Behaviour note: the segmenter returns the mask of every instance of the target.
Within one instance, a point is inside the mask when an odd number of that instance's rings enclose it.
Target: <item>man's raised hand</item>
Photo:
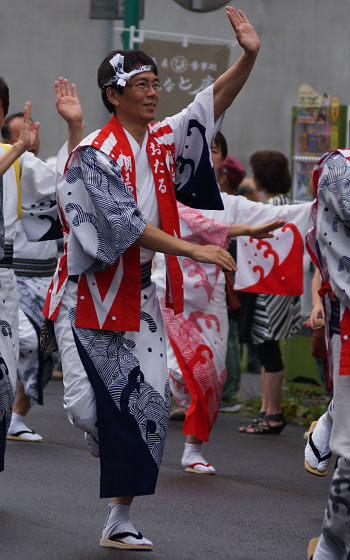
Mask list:
[[[35,145],[37,135],[40,124],[39,122],[33,123],[30,118],[31,116],[31,103],[29,101],[25,103],[23,120],[20,133],[17,142],[13,145],[18,151],[19,153],[23,153],[25,151],[30,151]]]
[[[76,84],[70,84],[68,79],[61,77],[54,83],[56,94],[56,103],[57,111],[68,124],[82,123],[83,114],[79,98],[77,92]]]
[[[259,50],[260,46],[260,41],[258,36],[254,28],[250,22],[245,14],[241,10],[237,10],[230,6],[226,6],[226,10],[228,18],[236,34],[237,41],[244,50],[248,53],[252,53],[256,54]]]

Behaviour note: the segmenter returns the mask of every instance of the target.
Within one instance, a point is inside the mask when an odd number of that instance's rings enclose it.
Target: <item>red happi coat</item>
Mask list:
[[[108,269],[96,272],[80,273],[78,281],[78,291],[76,321],[77,327],[111,330],[138,331],[140,323],[140,248],[133,243]],[[173,182],[175,174],[173,131],[169,125],[161,126],[156,124],[148,127],[149,138],[147,144],[147,152],[153,175],[163,230],[173,236],[180,237],[180,231]],[[114,115],[104,128],[88,136],[76,149],[90,145],[102,151],[119,164],[124,182],[137,202],[135,164],[131,147],[124,131],[117,119]],[[60,260],[48,293],[43,312],[46,318],[55,321],[57,317],[66,282],[69,274],[67,256],[70,228],[65,217],[65,210],[58,191],[58,201],[65,239],[65,253]],[[167,305],[173,308],[176,314],[183,310],[183,297],[182,274],[177,258],[172,255],[167,255],[168,268],[167,283]],[[72,153],[66,165],[64,180],[72,161]]]

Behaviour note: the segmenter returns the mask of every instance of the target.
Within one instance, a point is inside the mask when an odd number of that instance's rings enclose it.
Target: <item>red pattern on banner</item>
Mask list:
[[[272,255],[274,260],[273,266],[268,274],[264,276],[265,273],[264,268],[258,265],[254,266],[253,271],[260,273],[260,278],[255,284],[244,288],[244,291],[270,294],[299,295],[303,294],[303,271],[300,265],[300,256],[303,251],[303,240],[300,233],[294,224],[288,223],[282,228],[282,232],[290,228],[293,232],[293,245],[286,258],[282,263],[280,263],[278,253],[274,250],[269,242],[265,240],[258,240],[257,247],[258,250],[265,246],[267,250],[264,250],[263,257],[267,258]],[[254,242],[251,237],[249,242]]]

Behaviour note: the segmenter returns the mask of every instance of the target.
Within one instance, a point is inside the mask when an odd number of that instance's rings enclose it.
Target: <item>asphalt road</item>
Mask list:
[[[212,434],[212,441],[204,447],[204,455],[217,469],[217,476],[205,476],[183,472],[180,462],[183,444],[182,425],[178,422],[171,422],[156,496],[135,499],[132,516],[137,528],[154,542],[154,552],[129,552],[99,548],[99,539],[106,512],[107,500],[98,499],[99,462],[86,451],[81,432],[69,424],[62,407],[62,383],[53,380],[47,387],[45,407],[33,407],[27,423],[44,436],[44,443],[36,444],[8,441],[5,470],[0,476],[1,497],[0,508],[0,560],[131,560],[149,557],[153,560],[231,559],[236,560],[296,560],[305,558],[308,539],[319,534],[328,490],[329,478],[321,479],[307,474],[303,467],[303,429],[289,425],[280,436],[253,436],[238,434],[237,427],[247,420],[235,415],[220,415]]]

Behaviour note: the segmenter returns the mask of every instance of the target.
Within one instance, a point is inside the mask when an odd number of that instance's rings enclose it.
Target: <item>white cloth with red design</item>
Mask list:
[[[202,441],[208,441],[210,433],[218,413],[221,402],[222,387],[226,376],[226,361],[228,326],[224,273],[213,265],[194,262],[189,259],[180,259],[184,277],[184,310],[182,314],[176,315],[165,306],[165,269],[163,255],[156,255],[156,270],[153,274],[161,300],[162,310],[169,340],[167,347],[168,371],[172,393],[177,402],[187,413],[184,425],[184,434],[194,435]],[[294,235],[299,240],[294,243],[293,261],[294,265],[288,276],[288,283],[279,284],[280,270],[277,258],[270,277],[270,290],[274,289],[276,293],[284,293],[285,287],[299,294],[301,289],[299,272],[302,268],[302,261],[304,245],[303,238],[311,223],[309,219],[311,204],[275,206],[267,204],[251,202],[244,197],[221,193],[224,210],[192,210],[180,204],[179,209],[181,236],[191,242],[200,244],[211,243],[226,246],[226,238],[230,223],[255,225],[278,219],[285,219],[289,224],[288,228],[284,227],[288,232],[293,231],[293,237],[286,233],[289,247]],[[252,257],[261,270],[265,267],[266,253],[262,250],[256,251],[256,245],[262,241],[246,237],[238,237],[237,241],[240,247],[237,260],[238,268],[236,275],[235,287],[249,286],[256,283],[255,273],[249,275],[249,261]],[[276,230],[274,239],[263,240],[265,251],[270,242],[279,248],[278,239],[282,234],[281,230]],[[246,276],[241,273],[244,269]]]
[[[243,237],[237,239],[237,260],[239,264],[235,279],[235,289],[258,293],[288,295],[301,295],[303,291],[303,277],[302,256],[304,252],[304,240],[307,232],[312,225],[310,216],[311,202],[277,206],[249,201],[242,197],[238,196],[232,210],[232,217],[233,223],[261,224],[276,219],[283,219],[287,221],[286,225],[275,232],[274,238],[261,240]]]
[[[156,266],[152,278],[156,283],[168,336],[167,353],[167,360],[171,391],[174,398],[181,407],[186,410],[186,417],[183,428],[184,435],[194,435],[202,441],[208,441],[211,430],[216,419],[221,402],[222,389],[226,374],[226,355],[228,331],[228,320],[225,290],[225,277],[220,267],[212,264],[199,263],[188,258],[180,258],[184,281],[184,312],[175,315],[172,309],[167,308],[165,302],[165,263],[163,255],[156,254]],[[217,211],[223,222],[216,221],[204,215],[212,215],[216,211],[198,211],[178,203],[181,237],[186,240],[200,245],[211,244],[227,247],[229,224],[224,222],[229,219],[229,210]]]

